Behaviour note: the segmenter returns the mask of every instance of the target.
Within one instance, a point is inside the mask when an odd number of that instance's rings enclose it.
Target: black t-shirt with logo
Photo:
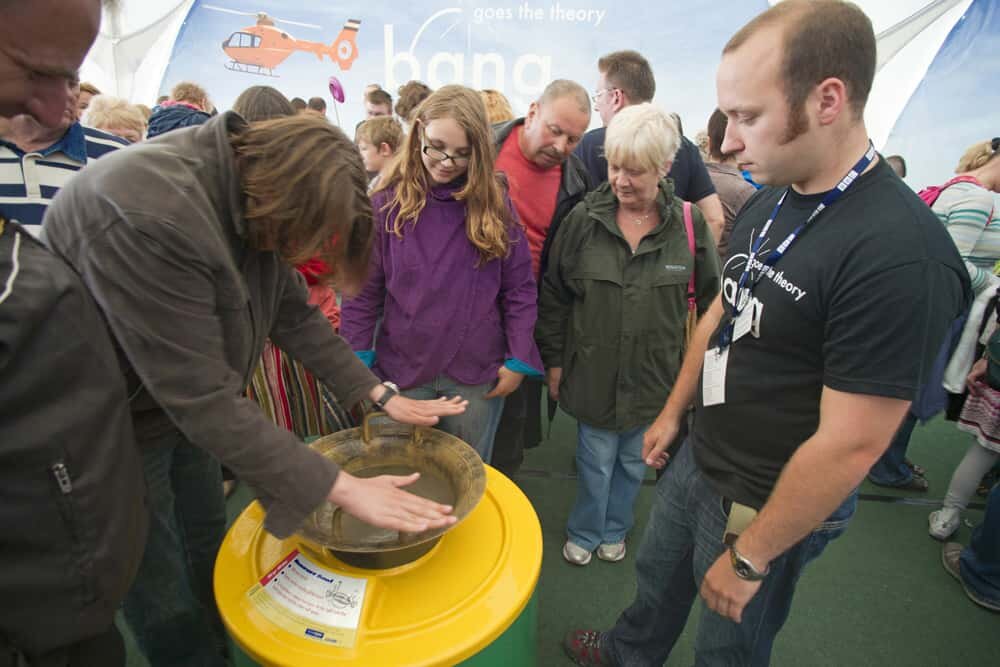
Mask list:
[[[767,499],[788,459],[818,429],[821,392],[824,386],[844,392],[911,400],[941,346],[948,325],[963,311],[970,290],[967,273],[952,240],[930,209],[880,159],[872,169],[860,176],[838,201],[819,215],[753,288],[759,337],[750,332],[732,344],[728,358],[724,404],[704,407],[701,385],[697,394],[693,443],[697,463],[719,493],[728,498],[759,508]],[[747,202],[736,220],[723,272],[724,327],[752,244],[785,189],[767,187]],[[763,259],[809,216],[826,194],[803,196],[791,189],[758,254]],[[710,349],[716,345],[718,329],[710,340]],[[751,273],[751,281],[760,273],[759,267]]]

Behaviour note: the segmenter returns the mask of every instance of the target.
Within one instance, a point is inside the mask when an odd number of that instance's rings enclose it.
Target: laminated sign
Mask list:
[[[248,591],[247,598],[251,606],[272,622],[286,631],[330,645],[349,648],[354,645],[365,595],[367,580],[343,576],[318,565],[304,556],[298,550],[294,550]]]

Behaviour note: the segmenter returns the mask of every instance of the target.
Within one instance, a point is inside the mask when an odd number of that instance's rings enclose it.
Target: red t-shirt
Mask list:
[[[562,165],[547,169],[540,167],[526,158],[520,148],[519,139],[523,130],[523,125],[519,125],[512,131],[503,144],[497,158],[496,169],[505,174],[509,183],[509,194],[521,221],[525,226],[532,259],[532,266],[536,281],[539,280],[540,261],[543,245],[556,208],[558,193],[561,181]]]

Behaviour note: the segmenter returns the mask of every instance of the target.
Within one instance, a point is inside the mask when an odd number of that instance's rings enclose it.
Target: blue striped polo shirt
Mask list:
[[[59,141],[43,150],[26,153],[13,144],[0,139],[0,210],[5,218],[19,222],[30,232],[37,237],[40,233],[43,216],[56,193],[72,176],[89,162],[113,150],[129,145],[127,141],[101,131],[83,126],[78,122],[73,124]]]

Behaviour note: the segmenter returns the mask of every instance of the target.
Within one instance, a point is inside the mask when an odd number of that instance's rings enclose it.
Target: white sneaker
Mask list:
[[[610,562],[618,562],[624,559],[626,554],[626,546],[624,541],[611,544],[601,544],[597,550],[597,555],[599,559]]]
[[[589,564],[591,560],[592,556],[591,552],[567,540],[563,548],[562,553],[565,560],[570,563],[575,565],[582,566]]]
[[[960,524],[960,510],[956,508],[944,508],[931,513],[928,518],[929,526],[929,534],[936,539],[943,541],[950,537],[958,528]]]

